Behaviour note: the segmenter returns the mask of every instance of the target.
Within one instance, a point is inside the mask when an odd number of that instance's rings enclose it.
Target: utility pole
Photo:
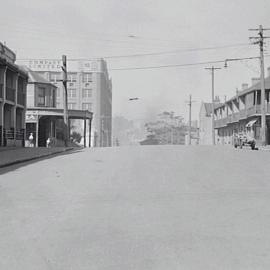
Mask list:
[[[250,39],[254,39],[256,40],[252,43],[255,44],[259,44],[260,54],[260,71],[261,93],[261,141],[262,145],[266,145],[266,135],[267,131],[266,120],[266,113],[265,94],[265,85],[264,58],[264,39],[268,38],[270,37],[265,37],[263,33],[266,30],[270,30],[270,29],[264,29],[261,24],[258,29],[249,29],[249,31],[258,31],[258,37],[250,37]]]
[[[68,146],[69,136],[69,129],[68,110],[68,103],[67,84],[67,66],[66,55],[63,55],[62,58],[62,76],[63,90],[64,112],[64,143],[66,147]]]
[[[191,123],[192,117],[191,119],[192,111],[192,103],[196,101],[194,101],[192,100],[192,96],[190,93],[189,97],[189,101],[187,102],[189,107],[189,123],[188,138],[188,144],[191,145]]]
[[[215,67],[213,66],[209,68],[204,68],[207,70],[211,70],[212,84],[212,111],[211,109],[212,113],[212,145],[215,145],[215,135],[214,118],[214,113],[215,103],[214,105],[215,101],[214,84],[214,78],[215,70],[218,70],[222,68]]]

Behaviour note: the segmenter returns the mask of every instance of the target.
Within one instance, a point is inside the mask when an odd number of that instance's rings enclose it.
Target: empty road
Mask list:
[[[134,147],[102,148],[90,149],[58,156],[48,159],[0,170],[0,269],[15,270],[153,270],[205,269],[209,270],[232,269],[270,269],[270,152],[266,151],[236,150],[230,147],[140,146]]]

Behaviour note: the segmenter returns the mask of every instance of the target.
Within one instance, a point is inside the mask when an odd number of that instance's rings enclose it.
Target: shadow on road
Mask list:
[[[59,153],[56,153],[48,156],[42,157],[28,161],[18,163],[18,164],[11,165],[6,167],[0,168],[0,176],[9,172],[14,171],[20,168],[28,165],[33,164],[37,162],[54,158],[58,156],[62,156],[69,155],[80,152],[85,149],[83,148],[78,148],[80,149],[75,149]]]

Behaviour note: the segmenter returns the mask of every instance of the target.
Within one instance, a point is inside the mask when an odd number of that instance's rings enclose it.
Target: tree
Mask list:
[[[79,132],[73,131],[71,135],[71,138],[73,142],[80,143],[82,138],[81,134]]]
[[[187,132],[187,127],[183,122],[183,117],[179,116],[175,116],[174,112],[168,112],[166,111],[158,115],[158,119],[156,121],[147,123],[145,125],[146,129],[148,133],[149,134],[146,140],[145,141],[149,142],[149,143],[157,141],[158,143],[156,144],[184,144],[185,142],[185,136]],[[149,141],[149,136],[150,134],[151,135],[151,139]]]

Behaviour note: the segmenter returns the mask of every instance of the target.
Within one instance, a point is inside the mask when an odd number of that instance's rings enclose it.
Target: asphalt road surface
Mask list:
[[[199,147],[146,146],[134,147],[90,149],[75,153],[63,155],[29,164],[0,171],[0,269],[7,270],[151,270],[205,269],[209,270],[232,269],[270,269],[270,152],[266,151],[236,150],[229,147]]]

